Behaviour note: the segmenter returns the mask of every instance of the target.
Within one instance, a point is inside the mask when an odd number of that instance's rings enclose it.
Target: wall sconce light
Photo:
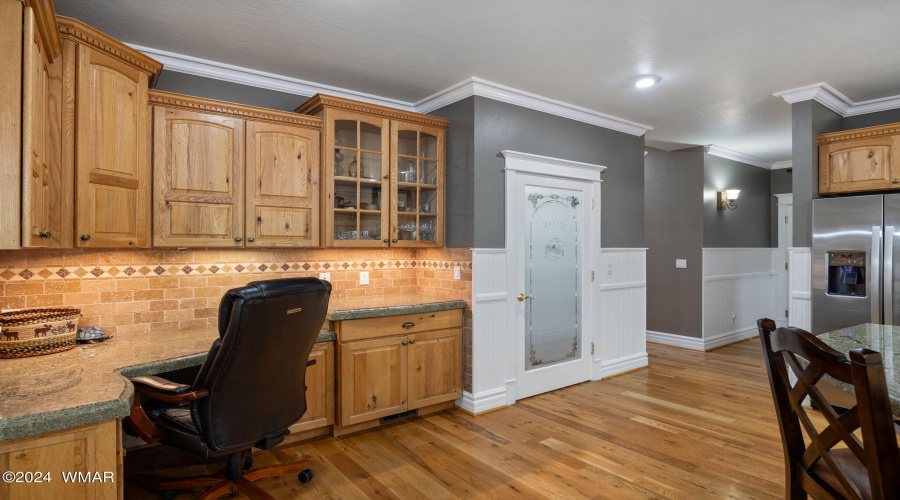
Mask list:
[[[741,190],[733,189],[718,192],[718,210],[736,209],[736,201],[738,198],[740,191]]]

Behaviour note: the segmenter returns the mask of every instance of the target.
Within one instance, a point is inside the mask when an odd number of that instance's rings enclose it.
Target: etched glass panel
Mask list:
[[[579,308],[581,289],[581,259],[579,227],[581,222],[580,192],[558,189],[532,187],[527,190],[525,234],[526,252],[526,338],[525,371],[581,358],[582,347],[580,340],[581,312]]]

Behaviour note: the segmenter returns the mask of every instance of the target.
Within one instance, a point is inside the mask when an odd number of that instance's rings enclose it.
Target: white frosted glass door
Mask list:
[[[580,273],[582,257],[579,232],[582,196],[580,191],[533,187],[523,201],[528,218],[525,226],[526,268],[525,314],[526,330],[525,371],[579,359],[583,347],[580,340],[580,311],[581,281]]]

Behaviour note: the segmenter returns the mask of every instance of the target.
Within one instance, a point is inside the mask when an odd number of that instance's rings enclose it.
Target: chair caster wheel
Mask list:
[[[179,494],[179,490],[166,490],[162,491],[162,495],[163,500],[173,500],[177,498]]]
[[[244,461],[243,466],[243,470],[248,470],[252,467],[253,463],[253,458],[248,456]]]
[[[306,483],[313,479],[314,475],[313,471],[310,469],[306,469],[298,473],[298,478],[301,483]]]

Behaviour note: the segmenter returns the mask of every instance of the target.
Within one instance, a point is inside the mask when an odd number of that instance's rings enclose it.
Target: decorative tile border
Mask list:
[[[7,268],[0,271],[0,282],[110,278],[136,278],[153,277],[270,274],[311,271],[318,272],[360,270],[437,269],[451,269],[458,265],[465,269],[472,269],[472,261],[426,260],[398,260],[332,261],[292,262],[224,263],[135,264],[131,265],[82,267],[78,266],[36,268]]]

